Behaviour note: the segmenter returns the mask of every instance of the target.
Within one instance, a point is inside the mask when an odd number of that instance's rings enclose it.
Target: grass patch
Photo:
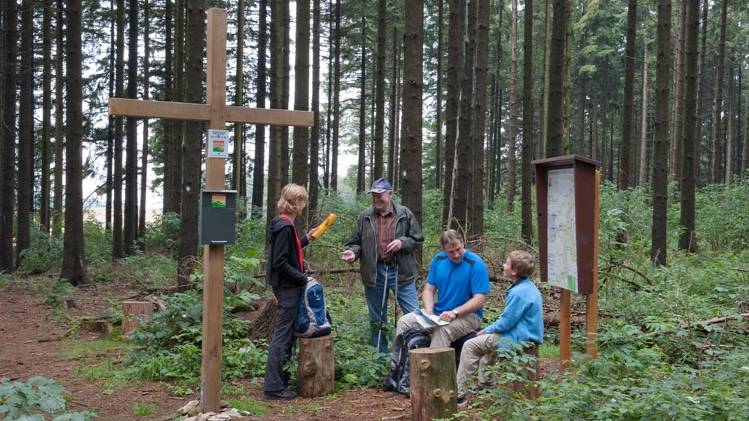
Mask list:
[[[318,415],[322,408],[320,404],[314,403],[313,402],[294,406],[288,406],[284,407],[282,413],[285,415],[290,415],[302,413],[314,416]]]
[[[113,339],[102,339],[104,340],[90,341],[80,340],[65,346],[64,350],[60,354],[63,359],[75,359],[103,354],[115,351],[126,352],[132,348],[132,345],[121,340]]]
[[[560,350],[558,345],[548,342],[544,342],[539,348],[539,358],[560,358]]]
[[[153,415],[155,411],[155,407],[150,404],[137,403],[133,405],[133,413],[135,416],[142,417]]]
[[[253,398],[242,398],[228,399],[229,407],[242,411],[246,411],[252,416],[257,416],[261,417],[266,415],[268,410],[267,406],[261,402]]]
[[[114,362],[108,358],[103,361],[92,365],[79,366],[75,368],[75,374],[81,377],[93,379],[102,383],[103,389],[103,393],[108,395],[113,393],[115,389],[123,386],[132,380],[127,370]]]

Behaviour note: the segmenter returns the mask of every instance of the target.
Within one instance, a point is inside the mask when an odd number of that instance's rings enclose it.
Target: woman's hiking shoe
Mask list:
[[[264,394],[265,399],[270,400],[289,400],[293,399],[297,397],[297,393],[293,391],[282,389],[282,390],[270,392],[266,391]]]

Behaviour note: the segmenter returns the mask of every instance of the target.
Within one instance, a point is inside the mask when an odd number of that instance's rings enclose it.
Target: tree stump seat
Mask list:
[[[409,379],[413,421],[426,421],[436,418],[448,418],[457,412],[457,391],[456,372],[453,365],[455,350],[447,346],[446,348],[417,348],[409,351]]]
[[[532,361],[527,363],[523,371],[525,372],[528,382],[538,382],[541,378],[539,356],[539,344],[533,343],[524,347],[522,353],[534,357]],[[506,386],[513,392],[523,393],[529,399],[535,399],[539,397],[539,392],[537,387],[533,385],[529,385],[525,382],[519,381],[515,381],[510,383]]]
[[[297,374],[299,395],[303,397],[318,397],[326,394],[333,390],[335,371],[333,353],[333,339],[332,334],[314,338],[299,338],[298,369]]]

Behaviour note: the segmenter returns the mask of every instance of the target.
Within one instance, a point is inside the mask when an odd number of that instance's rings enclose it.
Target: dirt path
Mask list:
[[[121,356],[115,351],[104,351],[84,356],[68,356],[63,351],[82,341],[95,341],[99,336],[95,333],[80,332],[75,339],[65,335],[70,327],[66,315],[83,315],[98,316],[107,308],[109,299],[118,299],[132,295],[133,290],[121,286],[99,284],[86,286],[76,292],[74,307],[65,310],[62,316],[44,303],[46,294],[32,291],[19,283],[0,288],[0,378],[8,378],[15,381],[26,381],[30,377],[40,375],[54,380],[62,385],[70,397],[69,409],[76,411],[87,410],[95,412],[100,420],[129,420],[140,419],[167,420],[172,418],[180,407],[198,396],[175,396],[167,385],[154,382],[131,383],[108,391],[102,382],[81,376],[79,372],[80,368],[111,359],[116,360]],[[330,398],[299,399],[289,402],[268,402],[261,399],[261,391],[247,380],[245,390],[269,409],[265,416],[246,418],[269,420],[355,420],[410,419],[410,403],[404,396],[372,389],[354,389]],[[134,404],[151,405],[152,414],[139,418],[134,415]]]

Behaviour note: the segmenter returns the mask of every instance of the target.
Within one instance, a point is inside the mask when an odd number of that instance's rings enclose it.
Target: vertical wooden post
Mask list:
[[[564,366],[571,361],[571,290],[563,289],[561,290],[560,311],[560,323],[559,327],[560,331],[560,358],[563,366]]]
[[[599,237],[600,215],[600,170],[596,170],[595,175],[594,214],[593,253],[593,261],[592,292],[586,298],[586,326],[587,340],[586,351],[593,359],[598,357],[597,347],[598,299],[599,301],[598,283],[598,275],[599,265],[598,261],[599,253]]]
[[[204,250],[203,331],[201,377],[201,398],[202,412],[217,412],[220,407],[220,391],[222,348],[222,332],[224,265],[224,245],[205,245]],[[225,116],[226,42],[226,10],[211,7],[207,12],[207,102],[210,107],[210,116],[209,129],[217,129],[224,130],[226,122]],[[206,188],[221,190],[225,188],[225,163],[223,158],[206,158]],[[206,142],[206,157],[208,154],[208,142]]]

